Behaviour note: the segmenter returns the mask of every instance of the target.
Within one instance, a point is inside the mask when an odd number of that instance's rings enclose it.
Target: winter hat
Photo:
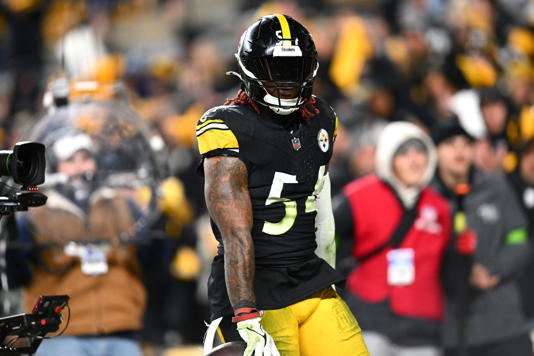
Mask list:
[[[460,135],[464,136],[471,141],[475,141],[474,137],[469,134],[461,125],[457,119],[452,118],[448,119],[439,120],[434,126],[432,130],[432,139],[435,145],[437,146],[444,141],[452,137]]]

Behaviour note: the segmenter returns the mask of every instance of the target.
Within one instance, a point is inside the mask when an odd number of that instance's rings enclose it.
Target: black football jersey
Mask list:
[[[284,307],[316,291],[340,280],[340,276],[325,262],[314,254],[316,248],[315,235],[316,198],[322,187],[327,165],[331,157],[337,128],[337,117],[331,108],[318,98],[315,106],[320,112],[306,121],[298,113],[286,116],[276,115],[271,110],[261,107],[261,115],[257,114],[251,105],[233,105],[216,107],[206,112],[199,121],[196,132],[200,154],[204,158],[223,154],[239,157],[246,165],[248,172],[248,185],[253,211],[252,237],[254,242],[256,270],[254,282],[258,308],[273,309]],[[231,311],[224,282],[223,249],[220,233],[216,225],[212,222],[213,232],[220,243],[218,254],[214,260],[209,285],[209,295],[215,316]]]

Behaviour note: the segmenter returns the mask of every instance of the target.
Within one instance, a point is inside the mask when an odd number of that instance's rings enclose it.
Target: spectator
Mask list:
[[[520,279],[520,283],[523,306],[528,322],[529,330],[534,330],[534,287],[532,283],[532,277],[534,274],[534,260],[532,257],[533,248],[532,247],[534,232],[534,138],[525,143],[520,151],[518,168],[513,172],[508,174],[508,178],[527,217],[528,223],[530,254],[529,263]]]
[[[329,166],[329,173],[332,184],[332,196],[339,194],[345,185],[355,179],[374,172],[375,168],[375,160],[376,146],[380,133],[387,124],[386,120],[376,119],[371,119],[359,122],[348,130],[343,128],[340,124],[338,128],[338,135],[336,138],[336,153]]]
[[[450,216],[447,202],[427,186],[435,169],[435,150],[430,138],[414,124],[403,122],[394,122],[385,127],[378,141],[376,157],[376,174],[357,179],[345,187],[334,208],[337,235],[340,241],[337,258],[341,265],[349,258],[356,259],[358,265],[350,271],[343,296],[354,314],[359,316],[364,338],[371,355],[439,355],[439,333],[444,303],[440,282],[440,270],[441,260],[450,236]]]
[[[508,120],[508,108],[504,98],[496,88],[484,88],[479,91],[481,112],[487,134],[482,138],[478,140],[475,146],[475,165],[480,169],[491,172],[502,172],[507,168],[505,164],[505,159],[508,153],[509,145],[506,133],[506,129]]]
[[[526,221],[510,187],[502,176],[483,172],[473,167],[474,155],[473,139],[455,119],[441,123],[434,131],[433,139],[437,147],[438,161],[437,173],[432,183],[433,187],[449,200],[454,214],[461,210],[465,219],[455,218],[455,224],[464,224],[468,230],[455,226],[455,230],[463,230],[461,237],[471,236],[471,250],[463,253],[472,253],[471,262],[463,276],[458,254],[452,254],[447,260],[445,271],[447,290],[445,316],[443,328],[443,340],[446,356],[457,355],[464,341],[471,356],[532,355],[531,343],[525,332],[525,321],[519,300],[518,277],[528,260]],[[464,199],[459,200],[454,189],[459,184],[469,184],[470,188]]]

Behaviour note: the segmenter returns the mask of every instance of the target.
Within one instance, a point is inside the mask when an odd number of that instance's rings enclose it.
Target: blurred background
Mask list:
[[[216,247],[207,218],[201,177],[195,173],[199,160],[196,148],[195,124],[205,110],[235,96],[240,83],[224,72],[237,69],[234,57],[239,37],[245,28],[260,16],[276,12],[290,15],[309,28],[318,49],[320,65],[314,92],[335,107],[341,125],[330,170],[333,196],[349,181],[373,171],[376,139],[387,122],[407,120],[429,131],[438,121],[456,115],[469,133],[476,137],[476,165],[483,170],[507,173],[517,172],[521,156],[532,157],[534,130],[534,0],[286,0],[282,1],[232,0],[0,0],[0,146],[8,148],[21,139],[48,137],[51,146],[59,136],[50,135],[67,126],[87,133],[96,145],[87,151],[96,154],[100,168],[122,162],[140,183],[126,187],[163,238],[164,266],[145,275],[148,304],[141,335],[146,355],[174,355],[198,352],[208,314],[206,307],[206,279]],[[110,103],[111,109],[95,116],[90,109],[94,102]],[[99,152],[109,150],[110,144],[124,155],[98,159]],[[534,183],[534,163],[521,172]],[[534,208],[533,190],[525,202],[527,210]],[[57,124],[56,117],[68,115],[67,124]],[[138,163],[129,165],[126,157],[138,157]],[[77,108],[61,114],[75,103]],[[104,135],[108,145],[101,144]],[[142,134],[129,134],[128,129]]]

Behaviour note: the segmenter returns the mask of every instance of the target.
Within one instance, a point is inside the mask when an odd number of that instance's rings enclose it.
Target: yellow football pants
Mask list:
[[[273,310],[265,310],[261,323],[264,328],[274,339],[281,356],[370,356],[361,334],[361,330],[354,316],[345,303],[333,289],[329,287],[314,294],[306,299],[284,308]]]

